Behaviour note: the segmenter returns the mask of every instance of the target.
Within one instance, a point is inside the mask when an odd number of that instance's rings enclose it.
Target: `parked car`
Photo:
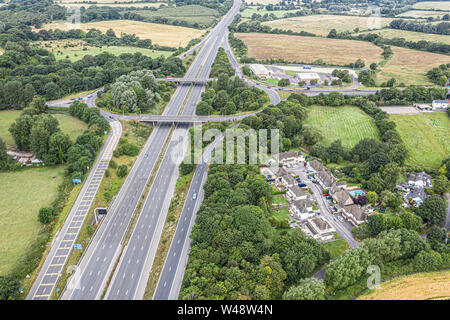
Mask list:
[[[323,193],[323,196],[328,197],[326,196],[330,196],[330,194],[328,193]]]
[[[304,183],[299,183],[298,186],[302,188],[307,186],[306,185],[305,183]]]
[[[328,200],[331,200],[333,198],[330,196],[326,196],[327,201]]]

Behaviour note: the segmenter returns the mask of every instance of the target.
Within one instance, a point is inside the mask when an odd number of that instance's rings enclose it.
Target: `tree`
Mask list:
[[[444,175],[440,175],[433,179],[433,184],[432,182],[433,188],[434,193],[443,194],[450,190],[450,184],[446,176]]]
[[[383,167],[389,163],[390,163],[390,160],[388,155],[380,152],[381,153],[376,153],[370,156],[369,161],[369,167],[371,172],[373,173],[378,172],[379,168],[383,166]]]
[[[434,251],[426,252],[428,251],[420,251],[415,257],[413,261],[414,270],[417,271],[432,271],[440,269],[442,265],[442,258],[440,254]]]
[[[120,165],[117,169],[117,176],[121,178],[126,176],[128,172],[128,167],[125,165]]]
[[[441,228],[437,226],[432,226],[427,234],[427,241],[429,241],[431,243],[445,243],[447,236],[447,231],[445,228]]]
[[[68,134],[59,131],[55,133],[50,137],[48,155],[44,159],[44,163],[57,164],[61,164],[67,162],[68,151],[73,144]]]
[[[389,207],[391,208],[395,211],[399,209],[399,208],[403,202],[403,200],[400,194],[392,192],[388,190],[384,190],[381,194],[380,196],[381,202],[383,207]]]
[[[371,65],[370,63],[370,69],[374,71],[377,69],[377,64],[376,63],[372,63]]]
[[[13,299],[18,295],[18,291],[20,287],[20,282],[16,279],[12,277],[8,276],[0,276],[0,300],[8,300]]]
[[[289,86],[290,84],[290,83],[289,79],[285,78],[283,78],[278,81],[278,86],[283,87]]]
[[[43,114],[32,117],[34,122],[30,132],[30,147],[33,152],[38,159],[46,160],[49,152],[50,137],[59,130],[58,125],[58,120],[52,116],[47,114]]]
[[[399,216],[395,216],[388,219],[390,220],[387,221],[387,225],[389,229],[400,229],[404,227],[403,221]]]
[[[212,113],[213,109],[206,101],[202,101],[200,102],[199,102],[196,108],[196,114],[199,115],[209,115]]]
[[[369,203],[374,207],[375,207],[378,200],[378,196],[376,192],[373,191],[369,191],[366,195],[367,198]]]
[[[367,267],[372,263],[372,258],[366,248],[358,247],[360,248],[351,249],[344,252],[333,261],[327,268],[325,272],[325,282],[331,289],[343,289],[355,283],[360,279],[362,275],[366,273]]]
[[[443,224],[446,218],[447,214],[447,208],[445,200],[441,196],[433,195],[426,198],[421,205],[417,208],[417,214],[422,217],[426,221],[430,222],[433,224],[439,225]]]
[[[0,138],[0,170],[5,167],[8,161],[8,156],[6,152],[6,145],[3,140],[3,139]]]
[[[299,281],[298,285],[290,287],[283,295],[283,300],[325,300],[325,284],[320,280],[313,278],[303,279]]]
[[[381,232],[386,229],[387,225],[385,216],[380,214],[373,214],[368,217],[367,229],[370,234],[375,235],[379,234]]]
[[[23,115],[16,119],[10,126],[9,130],[14,140],[15,144],[19,150],[30,150],[30,137],[31,129],[33,125],[33,118],[29,115]]]
[[[42,224],[48,224],[53,220],[54,216],[53,208],[49,207],[43,207],[39,210],[38,219]]]
[[[53,100],[57,99],[61,97],[61,92],[60,88],[56,83],[52,82],[48,82],[44,87],[45,96],[50,100]]]
[[[331,29],[328,35],[326,36],[329,38],[335,38],[337,37],[337,33],[336,29]]]
[[[422,218],[410,212],[405,212],[400,215],[400,217],[403,222],[404,228],[409,229],[407,230],[419,231],[422,225]]]

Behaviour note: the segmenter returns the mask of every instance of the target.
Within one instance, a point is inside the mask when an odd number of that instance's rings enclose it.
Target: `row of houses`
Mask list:
[[[316,160],[313,160],[308,163],[308,168],[309,172],[313,173],[315,178],[322,188],[328,190],[337,211],[337,213],[341,213],[344,218],[354,225],[357,226],[367,221],[367,218],[369,214],[373,213],[373,208],[369,205],[362,206],[354,203],[354,199],[351,194],[347,189],[347,183],[344,181],[338,181],[326,168],[323,164]]]

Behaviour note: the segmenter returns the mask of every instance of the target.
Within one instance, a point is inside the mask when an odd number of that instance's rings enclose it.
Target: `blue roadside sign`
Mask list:
[[[74,249],[80,249],[81,250],[82,249],[82,245],[80,244],[74,244]]]
[[[72,180],[74,184],[79,183],[81,183],[81,179],[72,179]]]

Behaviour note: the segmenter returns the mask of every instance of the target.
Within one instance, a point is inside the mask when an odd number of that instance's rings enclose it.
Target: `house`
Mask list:
[[[341,190],[337,192],[331,195],[334,202],[342,206],[345,206],[354,204],[353,200],[349,192],[345,190]]]
[[[355,226],[357,226],[367,221],[367,218],[368,214],[362,210],[360,206],[355,204],[350,204],[352,205],[347,205],[343,207],[342,214],[345,219],[346,219]]]
[[[343,189],[347,188],[347,182],[345,181],[339,181],[334,184],[339,188]]]
[[[300,162],[304,161],[304,158],[302,154],[297,152],[283,152],[278,154],[278,161],[284,165],[292,165],[297,166]]]
[[[435,109],[446,109],[448,108],[450,104],[448,100],[433,100],[432,103],[432,108]]]
[[[297,183],[295,179],[288,173],[284,174],[286,175],[281,176],[280,181],[284,187],[288,188],[292,188],[295,185],[297,185]]]
[[[311,231],[312,237],[320,241],[325,241],[333,239],[335,230],[325,219],[319,216],[315,216],[310,219],[307,220],[306,223],[307,228]]]
[[[270,72],[264,65],[260,64],[250,64],[250,69],[254,74],[257,77],[263,79],[265,79],[270,76]]]
[[[326,170],[325,166],[321,165],[323,164],[317,160],[313,160],[309,162],[308,163],[308,167],[316,172],[317,172],[321,171]]]
[[[409,203],[417,207],[418,206],[420,206],[426,198],[426,194],[423,188],[413,188],[405,197],[405,202]]]
[[[306,192],[301,189],[298,185],[295,185],[288,189],[287,196],[293,201],[295,201],[305,199],[307,198],[307,196]]]
[[[336,178],[329,172],[325,170],[324,170],[317,172],[316,177],[319,182],[319,183],[324,189],[328,189],[332,187],[336,181]]]
[[[312,72],[306,73],[301,72],[303,73],[299,73],[295,74],[295,78],[297,78],[299,82],[304,82],[308,84],[311,84],[311,81],[315,80],[318,84],[320,81],[320,76],[316,73]]]
[[[412,172],[408,177],[408,183],[411,187],[422,188],[432,188],[432,180],[431,176],[422,171],[423,172],[415,173],[417,172]]]
[[[291,205],[291,209],[294,214],[301,220],[304,220],[314,215],[312,203],[310,200],[306,199],[301,199],[303,200],[297,200],[292,202]]]

